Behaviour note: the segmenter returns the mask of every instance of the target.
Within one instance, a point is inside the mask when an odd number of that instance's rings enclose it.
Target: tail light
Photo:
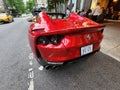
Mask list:
[[[50,42],[53,44],[58,44],[63,38],[63,36],[59,35],[55,35],[50,37]]]
[[[37,38],[37,44],[40,44],[45,45],[50,44],[50,43],[55,45],[59,43],[60,43],[60,42],[63,38],[63,36],[61,35],[54,35],[52,36],[41,36]]]
[[[47,37],[41,36],[42,37],[38,37],[37,40],[37,44],[41,44],[46,45],[50,42],[49,41]]]
[[[101,33],[103,33],[104,29],[103,30],[102,28]]]

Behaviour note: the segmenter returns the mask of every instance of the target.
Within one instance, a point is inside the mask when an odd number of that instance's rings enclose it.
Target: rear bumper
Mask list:
[[[58,62],[62,62],[69,61],[76,58],[81,57],[81,53],[79,52],[81,52],[80,48],[82,47],[75,47],[67,48],[63,48],[57,49],[51,48],[47,49],[49,48],[45,49],[47,48],[39,48],[39,44],[38,46],[40,53],[41,51],[41,56],[42,56],[44,60],[47,60],[45,61],[49,63],[50,61],[50,63],[55,62],[53,63]],[[96,51],[99,50],[100,47],[99,42],[92,45],[94,46],[93,51],[94,52]]]
[[[61,42],[60,44],[56,45],[51,44],[47,45],[43,46],[45,45],[41,45],[39,44],[37,45],[37,49],[38,49],[43,59],[47,61],[45,62],[64,62],[69,61],[76,58],[81,57],[81,47],[86,46],[92,44],[93,46],[93,52],[99,50],[101,41],[102,41],[103,35],[102,36],[101,32],[97,32],[97,33],[84,34],[80,35],[80,34],[73,35],[69,35],[65,36],[65,37]],[[90,38],[87,38],[88,35],[90,35]]]

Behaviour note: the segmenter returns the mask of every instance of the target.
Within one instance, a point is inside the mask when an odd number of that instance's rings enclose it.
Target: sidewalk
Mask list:
[[[120,61],[120,20],[114,21],[116,20],[108,20],[104,23],[106,26],[106,27],[103,34],[104,34],[104,36],[101,46],[101,52],[102,52],[114,58],[119,61]]]

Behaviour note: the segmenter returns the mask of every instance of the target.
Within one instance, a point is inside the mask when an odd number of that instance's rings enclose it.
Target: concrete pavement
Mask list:
[[[104,31],[104,38],[101,45],[101,51],[106,54],[114,58],[119,61],[120,61],[120,20],[114,21],[116,20],[108,20],[104,23],[106,26],[106,27]]]

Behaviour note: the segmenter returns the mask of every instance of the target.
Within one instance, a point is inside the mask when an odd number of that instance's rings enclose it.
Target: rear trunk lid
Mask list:
[[[51,19],[45,12],[41,12],[39,15],[40,20],[39,20],[40,22],[34,24],[34,25],[32,29],[33,33],[34,31],[37,32],[41,32],[36,34],[39,34],[41,36],[42,34],[42,36],[46,35],[61,34],[75,33],[79,32],[83,33],[88,32],[92,32],[102,30],[104,29],[105,25],[97,23],[89,19],[78,15],[74,13],[71,13],[69,17],[65,19]]]

